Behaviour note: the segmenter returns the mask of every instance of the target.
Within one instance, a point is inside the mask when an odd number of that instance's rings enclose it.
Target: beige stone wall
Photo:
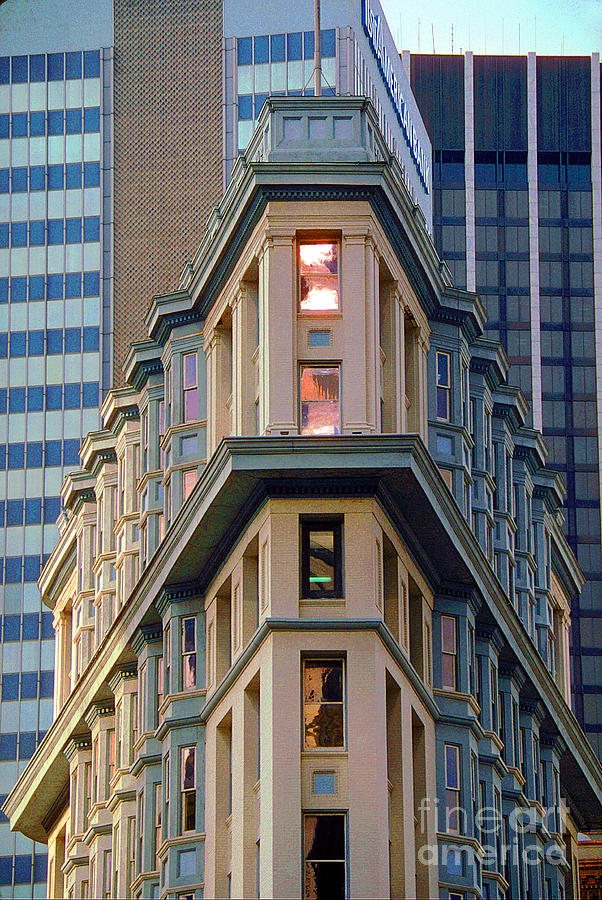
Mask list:
[[[122,367],[130,342],[145,339],[144,317],[154,294],[171,290],[176,284],[183,266],[196,250],[203,234],[205,218],[222,193],[222,7],[220,0],[115,0],[114,111],[114,386],[124,384]]]

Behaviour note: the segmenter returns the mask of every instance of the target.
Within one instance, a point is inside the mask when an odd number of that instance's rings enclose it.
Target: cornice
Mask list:
[[[161,622],[147,625],[141,625],[131,640],[131,645],[134,652],[139,655],[143,648],[146,644],[155,643],[161,640],[163,635]]]

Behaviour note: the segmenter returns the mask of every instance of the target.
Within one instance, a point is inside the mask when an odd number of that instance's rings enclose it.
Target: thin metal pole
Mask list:
[[[320,0],[314,0],[314,58],[315,96],[321,96],[321,39],[320,16]]]

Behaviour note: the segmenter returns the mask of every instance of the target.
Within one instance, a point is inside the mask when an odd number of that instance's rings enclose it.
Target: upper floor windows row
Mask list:
[[[265,35],[259,36],[237,38],[237,62],[239,66],[264,64],[314,58],[314,32],[303,32],[284,34]],[[321,57],[330,58],[335,56],[336,48],[336,34],[334,29],[321,31]]]
[[[10,228],[10,247],[15,248],[30,246],[56,245],[100,241],[100,220],[98,216],[83,217],[85,218],[51,219],[47,220],[11,223]],[[0,224],[0,248],[9,248],[9,224]]]
[[[26,302],[99,296],[100,288],[100,274],[97,270],[86,272],[70,272],[66,273],[28,276],[19,276],[11,278],[0,278],[0,303],[7,303],[10,298],[10,303]]]
[[[73,108],[43,111],[21,112],[0,114],[0,138],[15,138],[63,135],[68,134],[94,133],[100,131],[100,107],[95,107]]]
[[[37,54],[29,56],[25,55],[9,57],[0,57],[0,84],[53,81],[82,78],[98,78],[100,74],[100,50],[90,50],[88,51],[70,51],[66,53]]]
[[[97,407],[99,403],[99,382],[75,382],[57,385],[35,385],[28,387],[13,387],[7,392],[7,388],[0,389],[0,414],[23,412],[40,412],[44,410],[53,410],[87,408]],[[8,446],[21,446],[16,444]]]
[[[11,193],[76,189],[98,187],[100,183],[100,162],[75,162],[64,165],[56,164],[47,166],[15,167],[11,169],[0,169],[0,193]]]

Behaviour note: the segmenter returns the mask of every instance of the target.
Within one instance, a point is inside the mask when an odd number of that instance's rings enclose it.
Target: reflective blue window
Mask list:
[[[0,57],[0,84],[8,84],[10,80],[10,57]]]
[[[63,299],[63,276],[60,274],[48,275],[47,284],[47,299]]]
[[[2,675],[2,701],[6,700],[9,701],[18,699],[19,678],[18,674],[10,673]]]
[[[82,51],[66,52],[66,79],[82,78]]]
[[[63,350],[63,331],[60,329],[48,329],[46,333],[46,351],[48,355],[62,354]]]
[[[54,673],[51,671],[44,671],[40,672],[40,697],[43,698],[52,697],[54,690]]]
[[[9,134],[9,114],[0,114],[0,138],[8,138]]]
[[[64,76],[64,53],[54,53],[52,54],[48,54],[48,81],[61,80]]]
[[[94,327],[83,327],[83,348],[84,352],[98,351],[99,347],[99,329]]]
[[[255,64],[265,63],[269,62],[269,40],[268,36],[254,36],[254,60]]]
[[[0,169],[0,194],[9,193],[9,168]]]
[[[61,165],[50,165],[48,168],[48,190],[62,190],[64,186],[64,167]]]
[[[271,48],[271,61],[276,62],[285,61],[285,34],[277,34],[271,36],[270,40]]]
[[[79,439],[75,440],[64,440],[64,464],[74,466],[80,463],[79,457],[80,441]],[[79,388],[79,384],[75,386]]]
[[[4,303],[8,302],[8,278],[0,278],[0,303]]]
[[[66,109],[66,134],[72,134],[81,133],[82,129],[82,116],[81,109]]]
[[[46,497],[44,500],[44,524],[55,523],[60,513],[60,498],[56,497]],[[52,625],[52,614],[42,612],[42,638],[54,638],[54,631]]]
[[[40,246],[45,244],[45,221],[30,221],[29,240],[30,246]]]
[[[11,224],[11,247],[23,247],[27,246],[27,223],[25,222]]]
[[[99,230],[100,226],[99,217],[84,217],[84,241],[99,241]]]
[[[11,387],[9,391],[9,413],[18,412],[25,412],[25,387]]]
[[[28,356],[43,356],[45,347],[45,334],[43,330],[28,331]]]
[[[5,332],[0,335],[0,358],[7,358],[8,354],[8,336]]]
[[[0,447],[0,469],[4,470],[6,469],[7,453],[7,447],[4,445]],[[2,564],[0,560],[0,581],[1,579]]]
[[[81,188],[82,184],[82,168],[81,163],[71,163],[66,165],[66,188]]]
[[[250,65],[252,62],[252,38],[248,37],[237,39],[237,61],[238,65]]]
[[[70,218],[66,220],[65,241],[67,243],[80,243],[82,234],[82,224],[80,218]]]
[[[20,616],[16,615],[5,615],[3,622],[3,641],[16,641],[20,640],[20,634],[21,630],[20,625]]]
[[[100,73],[100,52],[96,49],[91,51],[84,51],[83,57],[84,67],[84,77],[99,77]]]
[[[29,175],[30,177],[30,191],[34,191],[45,190],[46,183],[45,174],[45,168],[41,166],[30,167]]]
[[[45,466],[61,466],[61,441],[45,441]]]
[[[23,525],[23,501],[19,499],[20,500],[8,500],[6,503],[6,524],[10,526],[13,525]]]
[[[94,382],[83,383],[83,395],[82,404],[84,408],[93,408],[99,405],[99,384]]]
[[[15,857],[14,878],[15,885],[20,884],[29,884],[31,880],[31,856],[20,855]],[[23,754],[25,745],[23,742],[24,738],[24,734],[33,734],[35,739],[35,733],[21,733],[20,738],[20,742],[19,759],[29,759],[33,754],[33,749],[28,756]]]
[[[0,736],[0,760],[4,761],[9,760],[15,760],[17,752],[17,734],[5,734]],[[0,874],[0,879],[3,884],[10,884],[12,872],[12,857],[0,857],[3,864]],[[8,870],[8,881],[5,880]]]
[[[253,116],[252,97],[251,95],[240,95],[238,98],[238,120],[251,120]]]
[[[81,297],[81,273],[67,273],[65,276],[65,298],[77,298]]]
[[[29,281],[29,301],[44,300],[44,276],[40,275],[36,276],[30,276]]]
[[[99,132],[100,130],[100,110],[98,107],[84,108],[84,132],[88,133]]]
[[[99,272],[85,272],[83,280],[83,291],[84,297],[93,296],[99,296]]]
[[[64,133],[64,117],[63,110],[50,110],[48,113],[48,135],[60,135]]]
[[[24,443],[14,443],[8,445],[8,450],[7,463],[8,469],[20,469],[24,468]]]
[[[7,390],[7,388],[0,389],[0,413],[6,413],[7,409]],[[0,518],[1,520],[1,515]]]
[[[43,411],[43,403],[44,399],[42,386],[32,386],[27,388],[27,408],[28,412],[39,411]],[[31,346],[31,333],[30,331],[30,348]],[[29,448],[28,450],[28,465],[29,463]],[[32,445],[28,444],[28,448]]]
[[[64,231],[64,224],[62,219],[55,219],[51,220],[48,220],[48,245],[54,245],[63,243]]]
[[[8,240],[9,228],[8,224],[0,224],[0,248],[8,248]]]
[[[5,557],[5,583],[19,583],[22,579],[22,557]]]
[[[42,465],[42,442],[27,442],[27,468],[40,468]]]
[[[90,162],[88,163],[84,163],[84,187],[98,187],[100,184],[100,164],[97,162]]]
[[[13,138],[26,137],[28,129],[27,117],[27,113],[13,113],[11,119],[11,133]]]
[[[0,501],[0,525],[4,525],[5,521],[5,501]]]
[[[28,81],[28,56],[16,56],[12,58],[12,63],[11,70],[12,68],[11,79],[13,83],[24,83]]]
[[[41,498],[25,498],[25,524],[35,524],[41,522],[42,503]]]
[[[33,755],[35,751],[37,740],[36,732],[21,732],[19,738],[19,760],[25,760],[30,759]],[[18,871],[17,864],[19,857],[15,857],[15,883],[29,882],[31,877],[31,857],[20,857],[23,862],[22,868]],[[18,874],[21,881],[17,882]]]
[[[255,118],[258,117],[265,102],[269,94],[255,94],[254,99],[254,108]]]
[[[81,353],[81,330],[78,328],[65,328],[65,352],[74,352]],[[68,296],[67,291],[65,296]]]
[[[302,59],[302,33],[289,33],[287,36],[287,57],[290,61]]]
[[[46,387],[46,410],[58,410],[62,408],[62,386],[58,385],[50,385]]]
[[[313,59],[314,55],[314,33],[309,31],[304,33],[304,59]]]
[[[43,136],[45,133],[45,113],[42,111],[35,111],[29,113],[29,132],[31,137],[38,136]]]
[[[46,80],[46,62],[45,55],[39,54],[30,56],[30,82],[41,82]]]
[[[26,332],[13,332],[10,336],[10,357],[21,357],[25,356],[26,338]]]
[[[327,58],[335,57],[336,53],[336,34],[334,29],[330,29],[321,31],[321,53],[322,57]]]
[[[26,277],[15,277],[11,279],[10,286],[10,296],[11,302],[25,302],[27,298],[27,281]]]
[[[21,699],[32,699],[37,697],[38,677],[38,672],[27,672],[21,674]]]
[[[11,188],[12,192],[22,192],[27,191],[28,171],[26,167],[19,167],[11,169]]]
[[[81,405],[81,388],[80,384],[65,384],[64,389],[64,409],[78,409]]]
[[[40,574],[40,559],[39,555],[31,556],[24,556],[24,565],[23,576],[25,582],[37,581]],[[38,639],[39,624],[37,615],[31,617],[32,621],[30,626],[32,631],[35,623],[35,634],[31,635],[32,639]],[[25,633],[25,620],[30,616],[23,616],[23,638],[27,639],[28,636]]]

